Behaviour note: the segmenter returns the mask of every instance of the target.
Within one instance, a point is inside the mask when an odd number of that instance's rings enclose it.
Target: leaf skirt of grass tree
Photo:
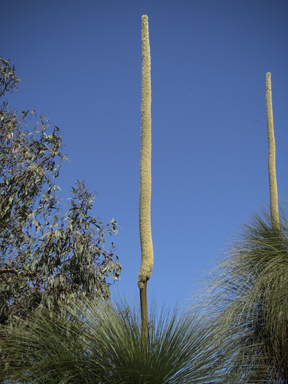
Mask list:
[[[225,330],[223,337],[238,345],[239,350],[231,361],[231,373],[239,376],[238,382],[253,383],[287,383],[288,377],[288,292],[287,288],[288,274],[288,226],[287,215],[283,209],[280,216],[281,232],[276,235],[272,228],[271,217],[268,210],[253,214],[250,222],[242,226],[242,231],[232,241],[227,250],[226,258],[222,259],[219,266],[211,277],[209,294],[206,292],[207,298],[206,307],[210,308],[210,316],[218,317]]]
[[[226,258],[222,259],[218,267],[212,275],[208,290],[205,294],[207,298],[206,307],[210,311],[209,315],[218,317],[220,323],[226,328],[223,338],[229,338],[237,351],[237,344],[239,349],[231,360],[230,373],[241,383],[288,383],[288,291],[287,287],[288,277],[288,230],[287,209],[283,205],[279,215],[275,163],[275,145],[272,110],[271,85],[271,76],[268,72],[266,80],[267,122],[268,129],[269,149],[270,208],[253,214],[250,221],[242,227],[238,234],[232,240],[226,252]]]
[[[178,383],[227,383],[227,359],[224,359],[225,353],[229,358],[233,353],[230,341],[218,340],[219,328],[211,319],[202,318],[195,312],[163,311],[157,319],[157,307],[150,308],[149,336],[146,355],[143,361],[141,322],[141,313],[136,305],[131,309],[123,299],[113,306],[111,302],[101,303],[86,299],[85,303],[76,302],[73,309],[63,305],[61,312],[38,311],[30,314],[26,320],[19,320],[10,331],[9,337],[5,343],[3,328],[0,342],[1,352],[5,359],[0,374],[0,380],[6,380],[10,383],[53,383],[58,384],[133,383],[137,384]]]

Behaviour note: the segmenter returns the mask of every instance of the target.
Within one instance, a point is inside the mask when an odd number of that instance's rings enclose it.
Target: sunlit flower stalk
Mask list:
[[[273,116],[272,101],[271,78],[271,74],[269,71],[266,75],[266,101],[267,121],[268,141],[269,145],[268,168],[269,175],[270,195],[270,209],[271,213],[272,225],[273,229],[280,229],[279,219],[278,202],[277,182],[276,175],[276,151],[274,131]]]
[[[143,340],[148,338],[148,321],[147,298],[147,281],[150,277],[153,266],[153,248],[151,230],[151,81],[150,74],[151,70],[150,49],[149,40],[148,19],[147,15],[142,15],[142,89],[141,112],[142,127],[141,128],[141,147],[140,170],[140,189],[139,212],[139,222],[141,249],[141,264],[138,279],[138,284],[140,291],[141,312],[142,322],[142,332]]]

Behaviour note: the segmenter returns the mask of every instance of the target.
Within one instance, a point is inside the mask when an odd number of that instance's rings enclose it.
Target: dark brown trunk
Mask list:
[[[144,284],[144,285],[143,289],[140,289],[140,301],[141,311],[142,331],[142,342],[144,350],[146,350],[146,348],[148,341],[148,317],[147,298],[147,280]]]

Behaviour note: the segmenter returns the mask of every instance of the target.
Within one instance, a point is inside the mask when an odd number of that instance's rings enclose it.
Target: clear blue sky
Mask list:
[[[63,165],[58,182],[62,190],[63,204],[71,187],[77,179],[85,179],[92,190],[96,188],[99,193],[92,214],[108,222],[114,217],[122,228],[114,239],[123,268],[121,280],[113,286],[112,292],[124,293],[129,298],[138,297],[137,277],[140,265],[140,248],[138,220],[141,106],[141,16],[147,13],[149,20],[152,72],[152,232],[155,261],[151,279],[148,283],[148,295],[155,294],[158,303],[185,304],[191,293],[195,292],[194,280],[203,277],[203,271],[212,268],[237,226],[246,221],[250,212],[269,202],[268,173],[268,145],[266,129],[265,78],[268,71],[272,73],[272,91],[277,152],[277,172],[279,195],[285,195],[288,187],[287,169],[288,159],[288,2],[277,0],[205,0],[199,1],[87,0],[11,1],[1,4],[1,56],[15,64],[20,82],[17,90],[9,99],[12,106],[20,110],[34,109],[50,118],[51,126],[57,125],[62,131],[66,152],[72,161]]]

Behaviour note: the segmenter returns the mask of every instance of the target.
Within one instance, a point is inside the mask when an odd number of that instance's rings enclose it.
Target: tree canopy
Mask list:
[[[106,224],[90,215],[96,193],[91,193],[83,181],[77,181],[71,190],[71,194],[66,211],[59,204],[59,188],[55,183],[62,162],[67,160],[67,156],[62,152],[63,148],[61,133],[57,126],[51,132],[48,119],[41,115],[33,130],[28,130],[30,120],[35,119],[36,115],[34,111],[15,112],[6,101],[0,106],[0,317],[0,322],[4,323],[13,315],[19,316],[41,304],[50,307],[61,302],[68,302],[82,296],[109,298],[110,292],[108,278],[118,279],[121,271],[121,267],[112,242],[108,249],[105,248],[105,234],[117,234],[117,222],[113,219]],[[15,67],[10,67],[10,61],[0,58],[0,95],[2,99],[6,92],[15,90],[19,81],[15,74]]]

